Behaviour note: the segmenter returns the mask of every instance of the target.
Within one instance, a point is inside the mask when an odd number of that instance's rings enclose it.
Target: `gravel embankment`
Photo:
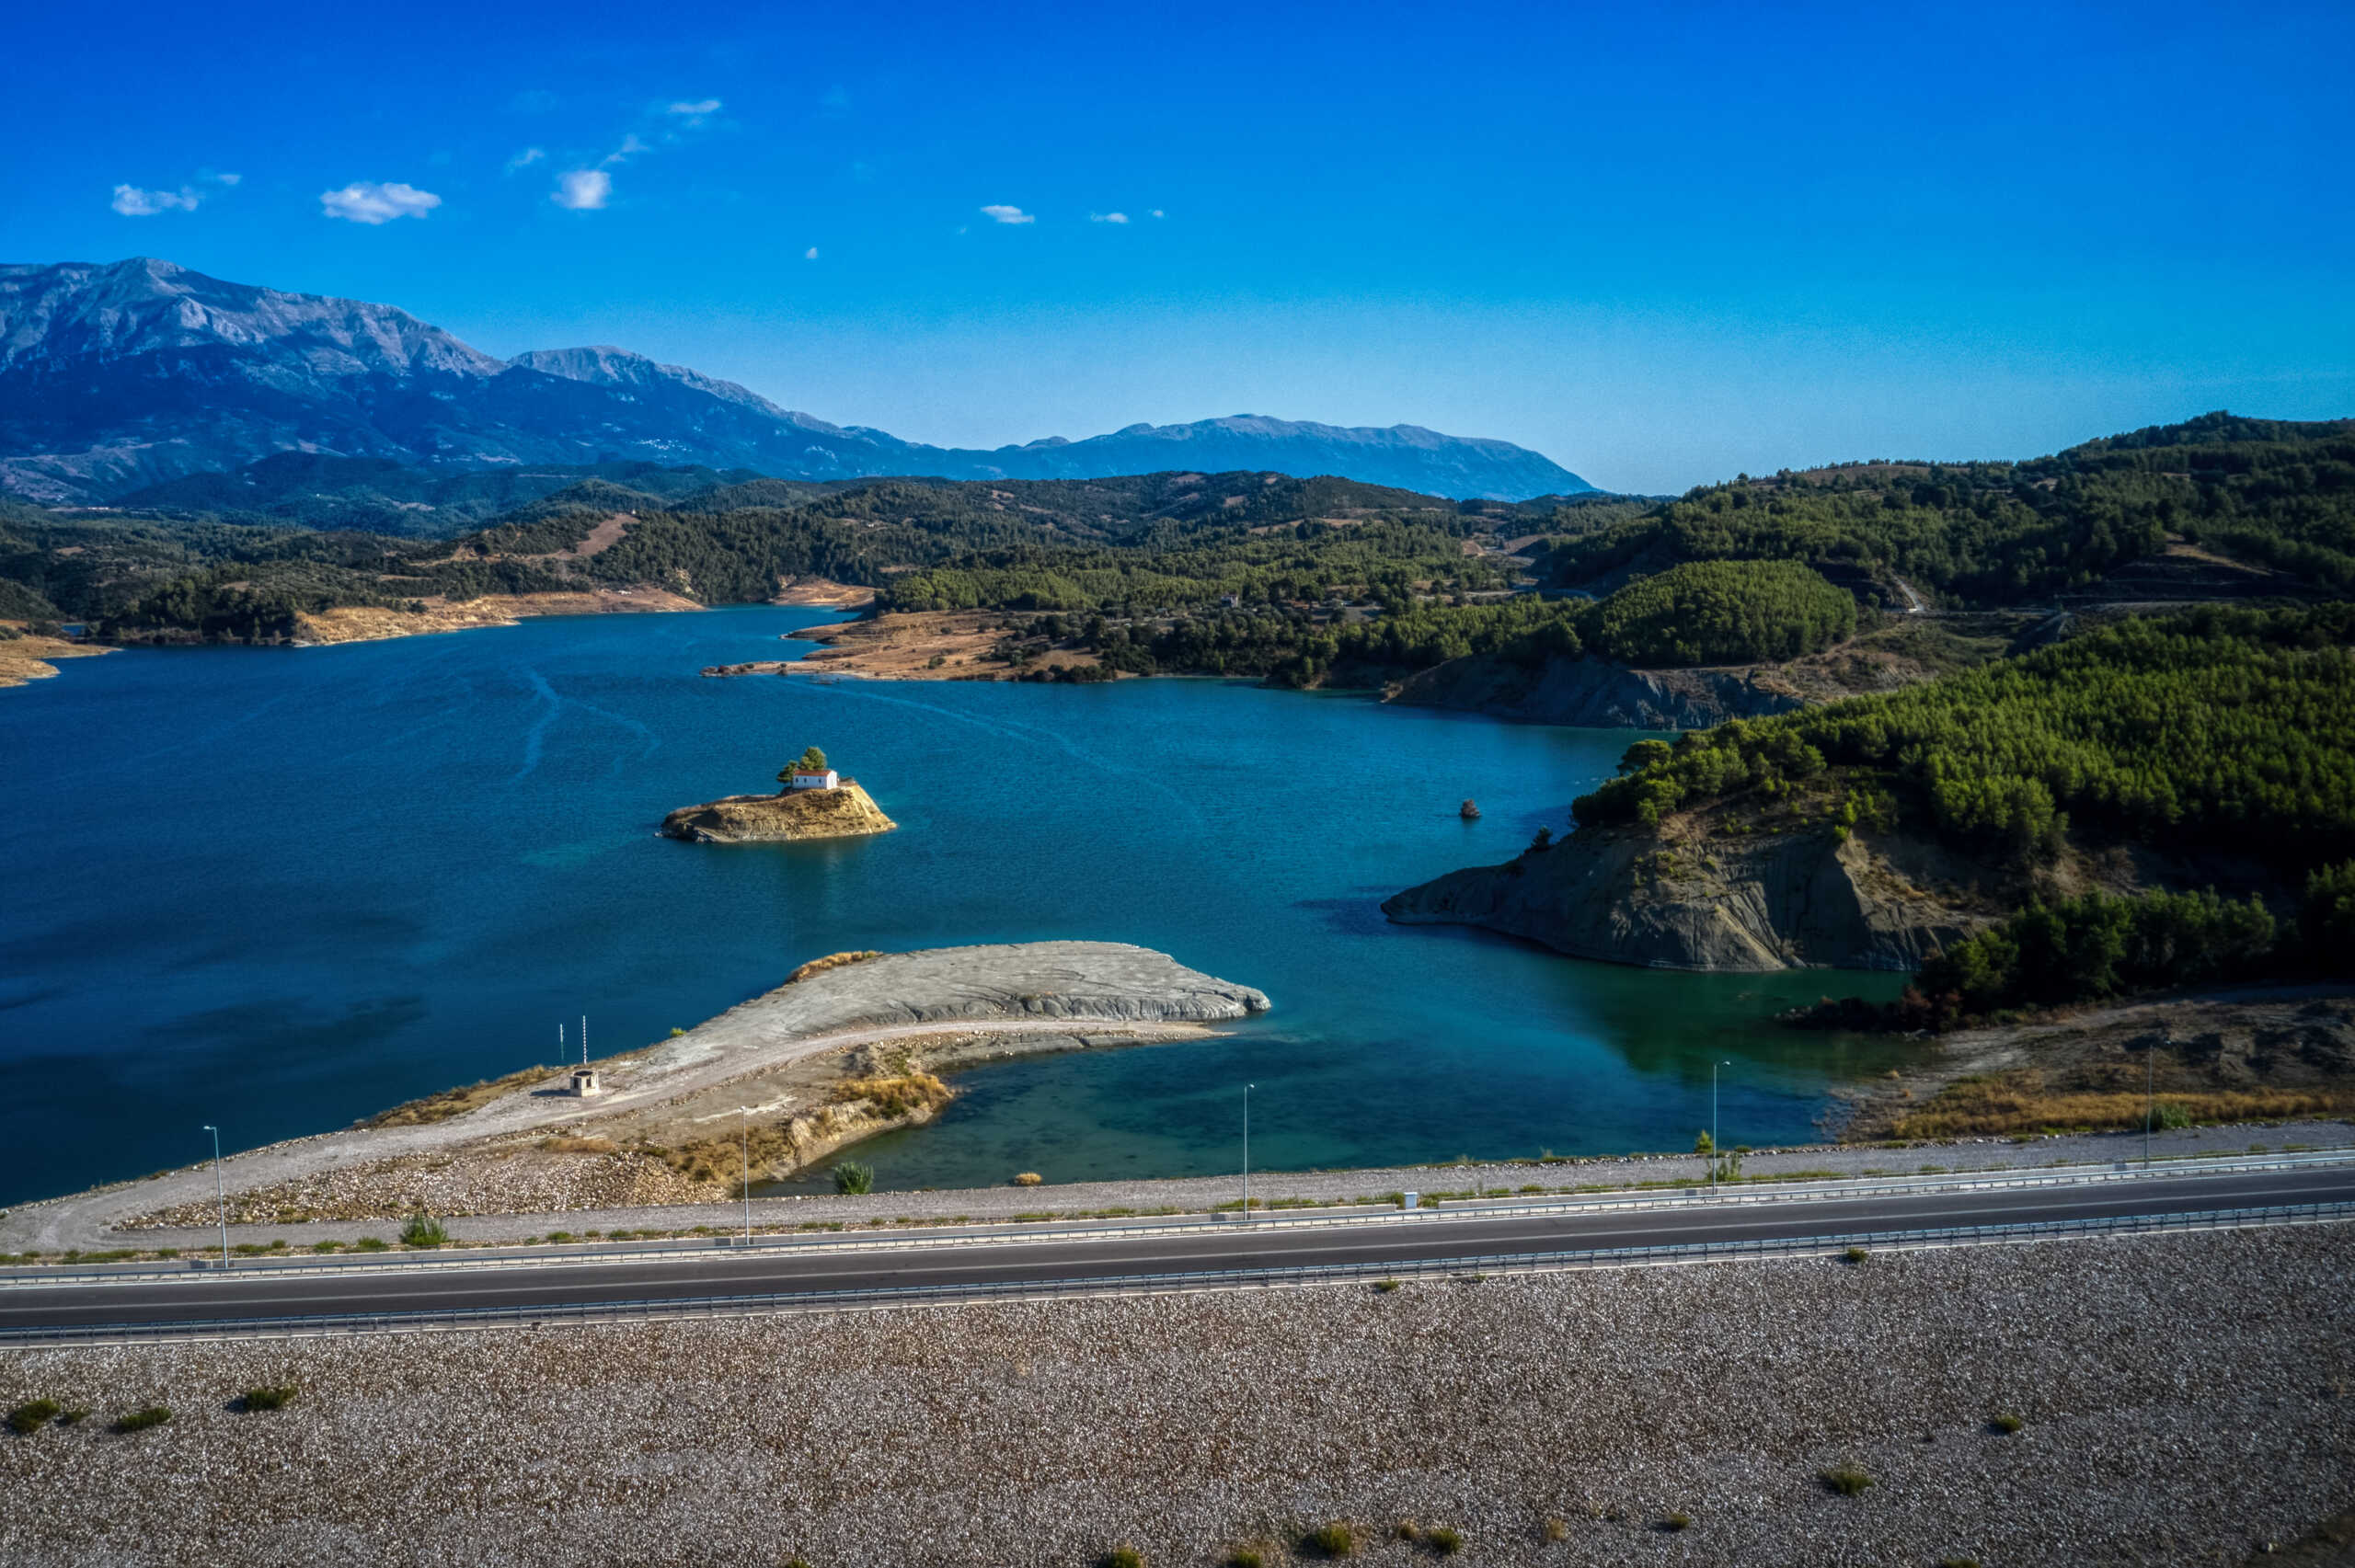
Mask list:
[[[1082,1216],[1117,1208],[1199,1212],[1240,1200],[1238,1175],[929,1191],[754,1198],[754,1224],[775,1229],[806,1224],[967,1219],[981,1222],[1032,1215]],[[1505,1162],[1302,1173],[1254,1172],[1253,1198],[1347,1202],[1398,1191],[1513,1193],[1533,1186],[1553,1191],[1696,1179],[1703,1172],[1698,1157],[1683,1154],[1611,1157],[1552,1162]],[[2141,1134],[2088,1134],[2028,1139],[1982,1139],[1902,1147],[1821,1146],[1757,1151],[1744,1158],[1744,1174],[1913,1174],[1924,1171],[2001,1170],[2140,1160],[2143,1146]],[[700,1225],[729,1229],[742,1222],[742,1205],[734,1201],[475,1215],[450,1221],[450,1233],[463,1241],[513,1242],[549,1231],[685,1230]],[[2326,1149],[2355,1146],[2355,1124],[2333,1122],[2195,1128],[2159,1133],[2151,1145],[2156,1157],[2218,1156],[2296,1146]],[[374,1234],[390,1240],[396,1224],[346,1219],[232,1227],[237,1242],[286,1241],[291,1248]],[[85,1245],[202,1248],[218,1231],[201,1226],[103,1234]]]
[[[2355,1492],[2355,1230],[2331,1226],[1788,1262],[1418,1285],[941,1309],[634,1327],[15,1353],[0,1356],[0,1403],[43,1396],[97,1413],[79,1425],[0,1438],[0,1559],[17,1564],[772,1563],[1086,1565],[1124,1541],[1157,1568],[1212,1564],[1253,1541],[1276,1563],[1305,1524],[1352,1520],[1373,1564],[1431,1560],[1391,1537],[1402,1517],[1462,1530],[1467,1563],[2230,1564],[2345,1507]],[[293,1380],[301,1395],[276,1413],[228,1409],[243,1389]],[[117,1436],[107,1422],[151,1402],[174,1411],[168,1425]],[[1871,1478],[1859,1495],[1834,1495],[1819,1473],[1851,1464]]]

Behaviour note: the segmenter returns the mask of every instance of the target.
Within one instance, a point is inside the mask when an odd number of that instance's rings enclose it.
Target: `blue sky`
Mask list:
[[[2355,415],[2355,215],[2346,155],[2355,140],[2355,6],[1913,7],[1773,6],[562,6],[411,7],[396,21],[355,6],[110,7],[98,37],[86,12],[45,6],[11,26],[17,61],[1,114],[0,260],[171,258],[225,278],[396,303],[494,353],[608,341],[742,382],[792,407],[945,444],[980,445],[1242,412],[1500,436],[1538,449],[1605,487],[1671,491],[1733,474],[1851,457],[2019,455],[2219,406],[2289,418]]]

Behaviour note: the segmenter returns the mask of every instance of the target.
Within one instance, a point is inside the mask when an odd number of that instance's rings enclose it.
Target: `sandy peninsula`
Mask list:
[[[0,623],[0,632],[15,632],[14,636],[0,636],[0,688],[16,686],[55,676],[58,672],[53,660],[94,656],[115,651],[109,647],[89,645],[57,636],[29,632],[21,623]]]
[[[704,673],[846,673],[879,679],[963,681],[1015,680],[1058,669],[1091,667],[1100,662],[1093,653],[1056,648],[1018,667],[988,659],[987,655],[1007,635],[1004,627],[1011,612],[1002,611],[897,612],[845,624],[809,627],[787,635],[791,639],[821,645],[799,660],[708,670]]]

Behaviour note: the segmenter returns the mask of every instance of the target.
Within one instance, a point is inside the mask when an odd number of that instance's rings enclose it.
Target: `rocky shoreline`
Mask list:
[[[1898,833],[1853,832],[1843,839],[1822,824],[1721,833],[1717,813],[1702,813],[1660,829],[1588,830],[1501,864],[1455,871],[1392,896],[1381,909],[1396,924],[1469,924],[1533,941],[1571,956],[1649,967],[1748,972],[1811,967],[1911,972],[1930,954],[1998,917],[2003,906],[1975,868],[1930,842]]]
[[[1591,727],[1683,730],[1711,727],[1733,718],[1767,716],[1803,706],[1801,698],[1763,682],[1754,669],[1637,670],[1602,658],[1554,656],[1536,669],[1500,659],[1475,656],[1455,659],[1410,675],[1385,693],[1386,702],[1482,714],[1509,721]]]

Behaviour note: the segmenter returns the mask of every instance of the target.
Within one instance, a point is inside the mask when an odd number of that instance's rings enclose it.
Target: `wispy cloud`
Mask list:
[[[1096,223],[1125,225],[1131,222],[1126,213],[1115,211],[1108,213],[1089,213],[1090,222]]]
[[[505,172],[511,175],[545,160],[548,155],[542,147],[533,146],[524,149],[511,156],[504,166]]]
[[[980,207],[980,212],[1000,224],[1028,224],[1036,223],[1035,215],[1025,212],[1017,206],[1004,204],[990,204]]]
[[[345,187],[320,194],[322,215],[376,227],[403,217],[422,218],[442,203],[441,196],[401,182],[355,182]]]
[[[571,170],[562,175],[550,199],[558,206],[574,211],[597,211],[605,208],[610,199],[612,185],[611,175],[602,168]]]
[[[201,196],[191,187],[182,187],[178,190],[149,189],[120,183],[114,188],[111,202],[112,210],[121,215],[138,217],[149,216],[174,210],[192,211],[201,203]]]
[[[668,106],[665,111],[668,115],[697,120],[718,113],[723,106],[721,100],[714,97],[692,101],[674,101]]]
[[[816,246],[810,246],[804,252],[804,259],[813,261],[819,258],[820,252]]]
[[[123,216],[144,217],[173,211],[195,211],[210,193],[201,188],[210,185],[234,189],[243,177],[236,173],[206,173],[194,184],[184,184],[176,189],[141,188],[125,183],[114,186],[110,202],[111,210]]]
[[[1156,208],[1149,211],[1149,216],[1157,220],[1164,218],[1166,214],[1164,210]]]
[[[626,135],[621,145],[603,159],[598,166],[602,169],[619,166],[630,158],[654,150],[651,146],[633,132]]]

